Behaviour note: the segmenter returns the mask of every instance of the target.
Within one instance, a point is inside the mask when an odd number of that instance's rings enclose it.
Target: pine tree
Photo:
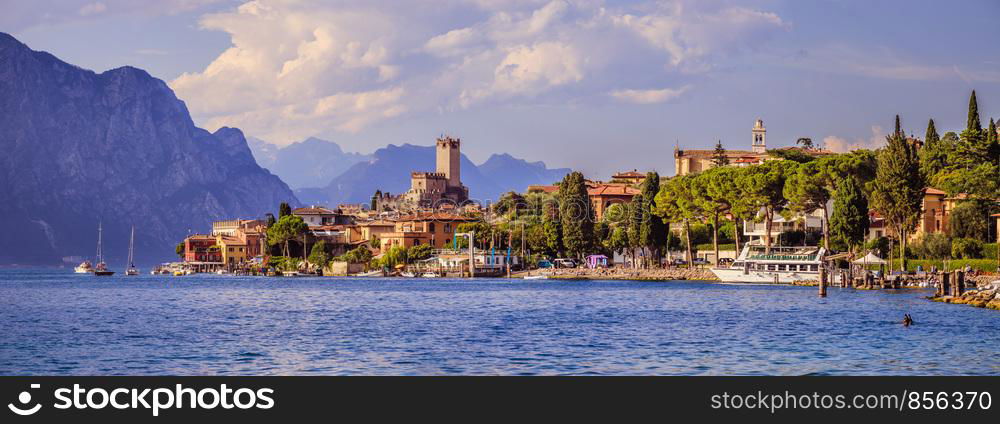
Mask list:
[[[852,176],[845,179],[835,194],[834,201],[833,213],[830,219],[830,227],[831,237],[836,245],[852,250],[863,242],[870,224],[868,214],[868,201],[863,192],[860,181],[856,177]]]
[[[726,153],[726,149],[722,146],[721,139],[716,144],[713,156],[711,161],[715,167],[729,165],[730,163],[729,159]]]

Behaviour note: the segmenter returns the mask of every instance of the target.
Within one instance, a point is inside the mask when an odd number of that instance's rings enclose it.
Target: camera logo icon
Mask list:
[[[18,397],[18,402],[25,407],[24,409],[12,403],[8,404],[8,408],[17,415],[26,416],[34,414],[41,408],[42,404],[36,404],[30,408],[28,405],[32,399],[31,393],[27,391],[22,391]],[[31,384],[29,388],[34,389],[40,388],[40,384]]]

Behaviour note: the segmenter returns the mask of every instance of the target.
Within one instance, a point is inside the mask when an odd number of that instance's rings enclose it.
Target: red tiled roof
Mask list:
[[[620,172],[613,175],[612,178],[645,178],[646,174],[636,171],[626,171],[624,172]]]
[[[633,196],[641,193],[641,191],[627,185],[617,184],[601,184],[588,189],[588,196],[595,196],[624,195]]]
[[[443,212],[431,212],[429,213],[418,213],[401,217],[397,220],[400,221],[408,222],[417,221],[476,221],[476,219],[456,214]]]
[[[941,190],[934,188],[930,187],[926,187],[928,188],[925,188],[925,194],[946,195],[947,193]]]
[[[321,215],[336,214],[336,212],[327,208],[321,207],[305,207],[301,208],[293,209],[292,214],[297,215]]]

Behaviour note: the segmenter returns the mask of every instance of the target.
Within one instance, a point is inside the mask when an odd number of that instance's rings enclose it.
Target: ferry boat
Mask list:
[[[93,267],[90,261],[89,260],[85,260],[79,265],[74,268],[75,273],[88,273],[93,272]]]
[[[747,244],[738,257],[729,266],[712,268],[711,271],[723,282],[765,283],[789,284],[801,281],[819,281],[819,274],[826,252],[823,247],[811,246],[771,246],[769,253],[765,246]]]

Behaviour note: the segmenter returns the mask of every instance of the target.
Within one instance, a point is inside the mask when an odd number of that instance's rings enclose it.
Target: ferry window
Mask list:
[[[818,269],[817,265],[809,265],[810,272],[811,271],[818,271]]]
[[[785,271],[787,270],[787,266],[783,264],[779,264],[778,266],[778,270],[781,271]]]

